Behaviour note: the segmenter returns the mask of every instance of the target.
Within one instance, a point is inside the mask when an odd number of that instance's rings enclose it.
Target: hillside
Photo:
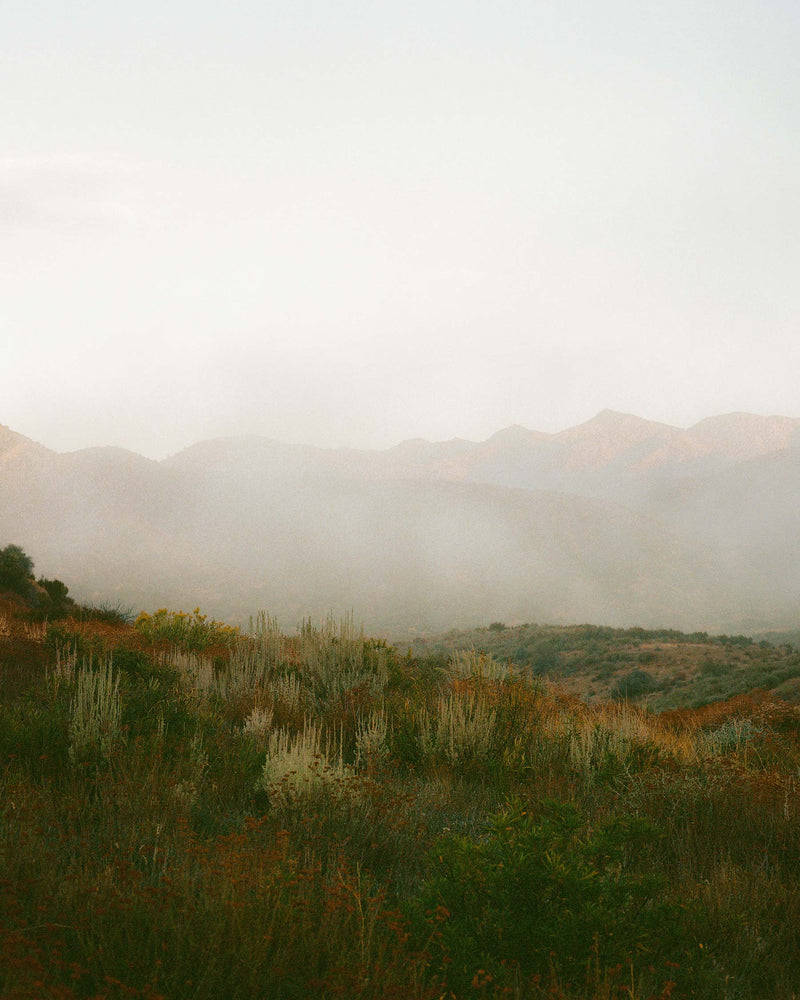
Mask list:
[[[760,690],[793,702],[800,702],[800,646],[781,641],[780,645],[739,635],[709,635],[703,632],[688,634],[672,629],[616,629],[591,625],[555,626],[527,625],[508,627],[497,621],[488,627],[462,630],[453,629],[440,636],[400,644],[401,649],[408,649],[416,656],[450,657],[459,652],[473,653],[553,681],[578,698],[593,705],[614,699],[641,704],[656,712],[685,707],[694,708]]]

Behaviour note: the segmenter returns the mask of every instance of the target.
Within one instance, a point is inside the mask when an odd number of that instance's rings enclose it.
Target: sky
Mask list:
[[[610,408],[685,427],[709,415],[739,410],[800,416],[800,7],[795,0],[492,0],[405,0],[191,1],[0,0],[0,422],[58,451],[113,444],[159,459],[201,439],[244,433],[324,446],[387,447],[411,437],[483,439],[510,423],[555,432]]]

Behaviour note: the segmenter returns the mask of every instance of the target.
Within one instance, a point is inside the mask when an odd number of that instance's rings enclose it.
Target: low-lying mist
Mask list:
[[[693,630],[742,630],[793,625],[800,597],[800,517],[795,499],[800,491],[800,449],[791,445],[739,460],[721,448],[705,457],[706,474],[697,475],[698,459],[651,467],[666,445],[646,422],[624,417],[624,425],[605,414],[587,425],[583,437],[543,436],[517,429],[476,445],[461,441],[458,448],[416,442],[382,453],[295,449],[256,439],[209,442],[159,464],[114,448],[57,455],[6,431],[0,458],[0,538],[24,546],[42,573],[68,580],[76,597],[140,608],[199,606],[216,617],[241,623],[264,607],[291,629],[305,616],[353,610],[370,630],[403,636],[492,621],[670,626]],[[528,475],[529,488],[517,486]]]

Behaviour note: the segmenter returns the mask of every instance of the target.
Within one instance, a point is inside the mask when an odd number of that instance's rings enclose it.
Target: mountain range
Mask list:
[[[58,454],[0,425],[0,544],[21,544],[43,575],[64,579],[78,598],[139,608],[194,607],[236,622],[264,607],[291,628],[304,616],[353,609],[371,630],[403,636],[494,621],[666,626],[692,630],[731,631],[795,627],[800,604],[800,419],[739,413],[711,417],[686,430],[607,410],[581,425],[553,434],[512,426],[481,442],[411,440],[384,451],[317,448],[284,444],[256,436],[203,441],[159,462],[110,446]]]

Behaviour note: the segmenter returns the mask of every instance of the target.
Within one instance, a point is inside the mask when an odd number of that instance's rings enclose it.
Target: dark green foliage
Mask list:
[[[65,604],[68,600],[68,587],[61,580],[40,578],[38,582],[40,586],[44,588],[51,602],[55,605]]]
[[[6,589],[23,598],[32,607],[28,614],[29,620],[40,621],[49,618],[62,618],[71,613],[75,607],[74,601],[69,597],[67,584],[58,579],[39,578],[38,583],[34,577],[34,562],[18,545],[9,545],[0,550],[0,590]]]
[[[551,640],[542,640],[535,643],[532,648],[529,661],[537,674],[545,674],[557,672],[561,664],[561,660],[557,644]]]
[[[115,667],[130,677],[147,680],[152,677],[167,677],[174,681],[176,675],[174,670],[167,670],[156,663],[150,655],[143,650],[124,647],[116,647],[113,651],[113,659]]]
[[[696,960],[695,916],[666,901],[662,880],[653,874],[648,858],[660,835],[653,825],[635,816],[614,816],[592,827],[574,805],[546,799],[533,814],[517,799],[491,819],[488,836],[478,841],[454,835],[443,836],[433,849],[431,871],[412,908],[420,936],[436,928],[435,941],[443,977],[456,996],[465,996],[479,971],[488,974],[497,987],[510,986],[520,977],[523,983],[554,973],[559,980],[582,985],[593,960],[605,966],[632,963],[635,969],[658,968],[666,980],[666,961],[680,966],[696,985],[705,974],[702,961]]]
[[[38,777],[58,774],[66,765],[68,758],[68,720],[67,705],[63,700],[49,707],[34,704],[32,698],[26,698],[14,704],[0,707],[0,759],[10,766],[17,766]]]
[[[68,587],[61,580],[40,578],[38,582],[37,607],[29,614],[33,620],[49,620],[62,619],[73,614],[76,609],[75,603],[68,593]]]
[[[184,741],[195,733],[197,726],[197,719],[179,696],[177,671],[155,661],[143,651],[119,647],[112,652],[113,667],[122,675],[123,695],[123,708],[122,723],[140,738],[149,737],[159,732],[165,755],[182,752]]]
[[[0,550],[0,589],[7,589],[28,600],[35,595],[35,582],[33,576],[34,563],[19,546],[11,544]]]
[[[421,753],[416,728],[412,718],[406,712],[397,716],[394,720],[394,725],[390,735],[390,755],[395,764],[404,771],[413,770],[421,763]]]
[[[77,630],[68,622],[48,623],[44,642],[45,652],[53,658],[58,650],[71,649],[75,651],[79,657],[88,657],[100,655],[106,652],[106,642],[102,637]]]
[[[613,686],[611,694],[614,700],[636,700],[653,691],[658,686],[653,677],[645,671],[637,669],[626,674]]]

